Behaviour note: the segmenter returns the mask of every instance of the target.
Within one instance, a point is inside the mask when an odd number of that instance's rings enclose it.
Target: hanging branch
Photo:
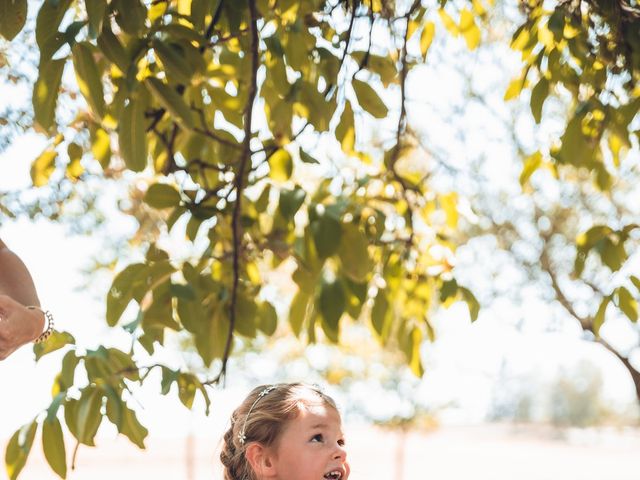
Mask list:
[[[244,132],[243,147],[235,180],[236,200],[234,206],[232,217],[233,251],[233,280],[229,311],[229,329],[226,340],[221,369],[217,377],[206,384],[218,383],[226,374],[227,365],[230,354],[236,320],[238,290],[240,275],[240,258],[242,246],[242,231],[240,223],[240,217],[245,173],[247,166],[250,162],[252,153],[250,144],[252,135],[252,115],[253,107],[257,93],[257,73],[259,66],[259,33],[257,23],[258,18],[255,0],[249,0],[251,31],[251,77],[247,102],[244,111]]]

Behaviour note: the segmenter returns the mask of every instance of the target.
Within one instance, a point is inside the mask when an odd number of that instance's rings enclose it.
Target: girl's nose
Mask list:
[[[336,449],[334,453],[334,459],[340,459],[343,463],[346,459],[347,453],[344,445],[336,444]]]

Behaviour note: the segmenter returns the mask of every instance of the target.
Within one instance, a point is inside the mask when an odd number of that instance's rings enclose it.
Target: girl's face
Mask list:
[[[317,405],[308,407],[302,407],[298,417],[288,423],[280,437],[274,457],[274,461],[278,480],[300,480],[347,479],[350,471],[346,458],[345,442],[341,427],[341,420],[337,411],[333,407],[322,405]]]

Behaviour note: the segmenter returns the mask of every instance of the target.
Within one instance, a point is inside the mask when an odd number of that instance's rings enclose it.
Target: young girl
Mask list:
[[[292,383],[256,387],[231,415],[231,426],[224,436],[224,443],[220,457],[224,467],[224,480],[320,480],[324,479],[347,480],[350,472],[346,457],[345,442],[341,427],[341,419],[334,401],[315,387],[300,383]]]

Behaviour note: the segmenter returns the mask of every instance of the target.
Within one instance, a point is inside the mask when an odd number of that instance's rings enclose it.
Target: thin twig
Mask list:
[[[251,159],[252,118],[253,108],[257,92],[257,74],[259,67],[259,43],[258,18],[255,0],[249,0],[250,19],[252,36],[251,41],[251,77],[248,97],[244,112],[244,132],[243,147],[235,180],[236,197],[232,217],[233,249],[233,282],[229,310],[229,328],[225,345],[220,372],[216,378],[205,384],[217,383],[225,377],[232,344],[234,330],[236,321],[238,289],[240,276],[240,257],[242,246],[242,234],[240,222],[242,195],[246,168]]]

